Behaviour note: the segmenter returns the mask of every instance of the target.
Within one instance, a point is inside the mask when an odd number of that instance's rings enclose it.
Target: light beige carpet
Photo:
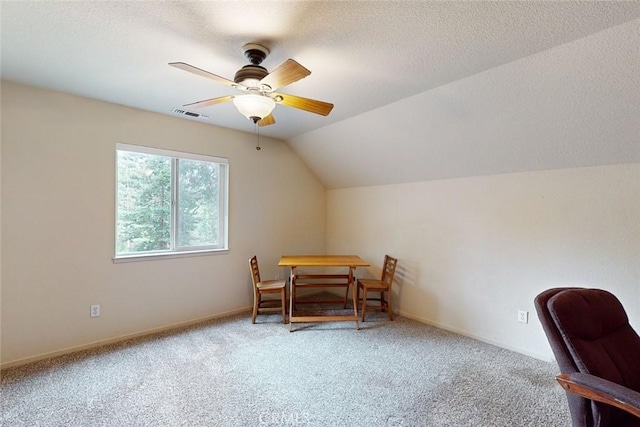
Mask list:
[[[571,426],[564,391],[554,382],[557,366],[400,317],[390,323],[384,313],[374,313],[358,332],[352,322],[295,325],[298,331],[290,333],[278,315],[259,315],[257,325],[252,325],[249,313],[200,324],[181,330],[124,342],[3,371],[0,391],[3,426],[406,426]]]

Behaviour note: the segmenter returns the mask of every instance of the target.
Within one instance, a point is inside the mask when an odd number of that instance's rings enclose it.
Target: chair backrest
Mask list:
[[[604,290],[576,288],[556,288],[541,293],[535,300],[536,309],[544,329],[562,373],[582,372],[591,374],[622,385],[636,391],[640,391],[640,338],[630,325],[625,311],[619,300],[612,294]],[[623,425],[630,415],[608,405],[589,401],[568,392],[569,404],[575,426],[587,426]]]
[[[397,263],[397,259],[392,257],[388,255],[385,255],[384,263],[382,272],[381,281],[386,282],[390,289],[391,287],[395,273]]]
[[[261,281],[260,276],[257,258],[258,257],[254,255],[249,261],[250,271],[251,271],[252,279],[254,290],[257,289],[257,284]]]

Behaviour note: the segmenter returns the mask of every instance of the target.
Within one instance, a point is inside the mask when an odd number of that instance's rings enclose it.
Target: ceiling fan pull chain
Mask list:
[[[260,127],[257,125],[257,121],[254,121],[254,130],[257,135],[257,143],[256,150],[261,150],[260,143]]]

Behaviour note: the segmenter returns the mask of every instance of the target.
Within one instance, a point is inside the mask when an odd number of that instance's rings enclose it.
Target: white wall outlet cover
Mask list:
[[[528,311],[520,310],[518,312],[518,321],[522,323],[528,323]]]
[[[99,317],[100,315],[100,305],[92,305],[90,308],[90,317]]]

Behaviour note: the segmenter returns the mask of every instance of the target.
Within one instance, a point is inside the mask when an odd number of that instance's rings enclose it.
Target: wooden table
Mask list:
[[[349,289],[354,283],[354,270],[358,267],[366,267],[371,265],[358,256],[354,255],[297,255],[295,256],[282,256],[278,264],[281,267],[290,267],[291,271],[289,284],[290,288],[289,298],[290,302],[289,318],[290,332],[294,323],[302,323],[336,321],[354,321],[357,329],[359,329],[355,288],[352,292],[353,304],[353,314],[345,315],[297,315],[294,311],[296,303],[304,302],[295,302],[296,286],[317,288],[322,287],[346,287],[345,300],[338,300],[346,307]],[[301,267],[348,267],[348,274],[298,274],[297,269]],[[306,301],[303,303],[317,303],[321,301]],[[337,302],[324,300],[323,302]]]

